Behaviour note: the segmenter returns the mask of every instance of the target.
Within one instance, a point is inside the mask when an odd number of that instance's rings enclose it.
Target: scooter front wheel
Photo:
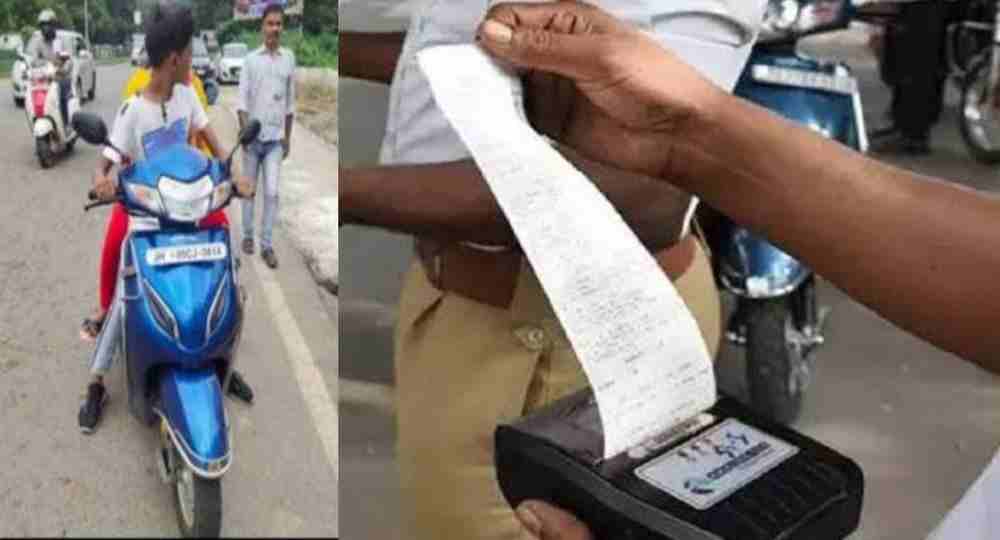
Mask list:
[[[175,487],[177,518],[182,535],[186,538],[218,538],[221,532],[222,502],[221,484],[219,479],[206,479],[198,476],[180,460],[180,456],[177,456],[178,469],[175,474]]]
[[[746,306],[749,310],[746,319],[746,367],[751,406],[766,417],[782,424],[792,424],[800,415],[805,387],[800,376],[805,360],[797,348],[792,346],[787,336],[792,323],[792,315],[787,300],[780,298],[752,302]]]

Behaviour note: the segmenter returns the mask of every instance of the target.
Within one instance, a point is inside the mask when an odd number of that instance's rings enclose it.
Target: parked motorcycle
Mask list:
[[[29,61],[25,59],[28,65],[29,77],[27,96],[26,116],[34,138],[36,154],[43,169],[51,167],[59,156],[73,151],[77,137],[71,124],[66,122],[60,108],[60,86],[57,79],[57,68],[52,62],[37,59]],[[79,108],[79,96],[71,95],[69,99],[68,114],[70,119]],[[68,56],[64,56],[65,61],[69,61]]]
[[[1000,163],[1000,113],[994,103],[998,98],[995,91],[1000,73],[1000,30],[1000,0],[978,0],[969,3],[966,14],[948,26],[948,57],[952,79],[961,92],[959,115],[959,129],[969,153],[979,162],[987,164]]]
[[[227,207],[234,195],[230,166],[238,145],[225,161],[210,159],[183,142],[167,146],[145,160],[126,165],[119,174],[119,191],[114,201],[88,204],[86,209],[121,201],[130,215],[130,230],[122,249],[116,298],[108,320],[108,342],[126,370],[129,411],[145,425],[158,424],[161,436],[156,458],[163,481],[174,488],[178,521],[184,537],[216,537],[220,534],[222,517],[221,478],[232,464],[231,428],[223,398],[235,360],[241,334],[245,296],[239,281],[237,258],[233,256],[230,234],[226,228],[199,230],[196,223],[212,212]],[[125,156],[109,142],[106,124],[96,115],[81,112],[73,119],[77,130],[88,143],[106,146]],[[240,144],[250,144],[260,132],[260,123],[254,121],[240,135]]]
[[[996,83],[1000,74],[1000,49],[994,45],[1000,37],[1000,26],[998,20],[1000,0],[969,0],[958,2],[947,2],[948,8],[945,41],[945,58],[947,66],[947,79],[960,93],[958,121],[960,133],[971,156],[978,161],[985,164],[1000,163],[1000,112],[993,106]],[[898,21],[900,3],[876,3],[868,2],[857,18],[873,25],[888,27],[903,24]],[[894,85],[893,77],[883,70],[882,77],[885,84]]]
[[[792,423],[799,415],[804,394],[812,377],[812,353],[824,340],[822,331],[829,309],[820,309],[816,295],[816,280],[812,270],[791,255],[780,250],[759,234],[718,214],[705,228],[706,238],[713,254],[713,264],[720,289],[735,296],[736,305],[726,333],[728,340],[745,347],[750,404],[764,415],[783,423]],[[797,43],[803,36],[846,28],[853,10],[849,0],[771,0],[757,43],[734,92],[739,96],[855,149],[865,152],[867,144],[858,85],[846,65],[807,57],[797,51]]]

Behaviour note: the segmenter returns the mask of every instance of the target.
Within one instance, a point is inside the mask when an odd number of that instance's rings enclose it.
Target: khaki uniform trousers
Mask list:
[[[510,309],[501,309],[434,288],[418,259],[406,275],[396,332],[395,367],[397,395],[398,449],[404,538],[419,540],[472,540],[530,538],[521,528],[497,485],[493,460],[493,435],[496,425],[512,420],[586,386],[585,376],[538,281],[525,260],[522,267]],[[721,316],[719,299],[708,258],[699,244],[689,267],[674,284],[695,316],[713,359],[719,345]]]

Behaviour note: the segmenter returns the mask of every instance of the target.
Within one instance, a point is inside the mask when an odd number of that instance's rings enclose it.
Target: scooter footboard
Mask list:
[[[221,384],[214,368],[194,370],[167,368],[159,376],[159,393],[160,413],[167,422],[173,442],[186,462],[197,474],[206,478],[216,478],[224,474],[230,465],[231,455],[228,420],[225,409]]]

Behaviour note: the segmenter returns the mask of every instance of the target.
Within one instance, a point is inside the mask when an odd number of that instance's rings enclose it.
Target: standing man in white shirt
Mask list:
[[[251,119],[259,120],[263,126],[258,139],[245,148],[244,169],[256,186],[259,179],[263,175],[263,208],[261,240],[261,255],[266,264],[274,270],[279,265],[272,246],[272,232],[278,209],[281,162],[289,155],[296,99],[295,88],[295,74],[296,62],[293,52],[279,45],[284,21],[284,10],[279,4],[271,4],[263,11],[262,24],[264,45],[247,56],[240,78],[238,111],[241,130]],[[243,242],[242,247],[247,256],[254,253],[255,200],[251,199],[242,201]]]
[[[414,540],[519,538],[521,527],[496,486],[492,435],[497,423],[520,416],[586,386],[587,379],[539,283],[470,155],[436,104],[428,83],[416,61],[417,53],[431,46],[474,42],[475,30],[490,4],[487,0],[429,0],[414,14],[407,34],[341,35],[341,74],[392,83],[388,123],[379,168],[340,170],[340,218],[344,224],[371,225],[417,236],[418,257],[406,278],[400,302],[395,344],[398,445],[404,531]],[[695,202],[690,195],[584,159],[562,145],[558,149],[595,182],[656,259],[692,311],[713,357],[719,346],[721,309],[708,258],[688,227]],[[746,61],[764,11],[765,0],[595,0],[598,5],[644,29],[728,91],[732,89]],[[562,99],[558,87],[551,86],[551,96],[524,105],[535,127],[557,141],[580,143],[594,130],[572,125],[573,108],[586,105],[576,98]]]

